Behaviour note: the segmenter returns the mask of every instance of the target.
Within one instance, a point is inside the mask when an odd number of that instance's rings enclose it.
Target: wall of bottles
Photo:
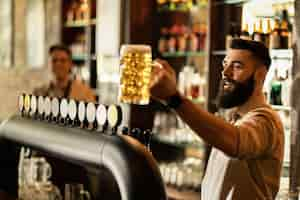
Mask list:
[[[251,16],[250,14],[246,15],[244,13],[244,17],[242,25],[232,23],[230,27],[229,31],[226,37],[226,48],[229,48],[230,42],[233,38],[239,37],[243,39],[259,41],[264,43],[270,49],[289,49],[292,47],[293,37],[293,26],[292,19],[290,16],[289,9],[286,7],[280,7],[273,12],[275,13],[271,16]],[[247,10],[247,5],[245,5],[244,10],[251,12]]]
[[[199,10],[201,9],[201,15],[204,16],[206,15],[205,11],[207,7],[207,0],[196,1],[190,0],[172,0],[168,1],[164,0],[157,0],[158,8],[158,12],[161,13],[165,12],[174,13],[181,13],[182,16],[179,18],[184,18],[189,15],[191,19],[189,23],[182,23],[182,21],[175,19],[172,24],[165,24],[160,27],[160,37],[158,41],[158,52],[163,55],[163,54],[186,53],[195,53],[204,51],[206,46],[207,27],[207,23],[198,19],[195,20],[199,14]]]

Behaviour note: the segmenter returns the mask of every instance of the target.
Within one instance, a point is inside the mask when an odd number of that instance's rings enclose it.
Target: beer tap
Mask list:
[[[147,149],[151,152],[151,147],[150,147],[153,134],[153,133],[150,129],[146,129],[148,130],[145,130],[143,136],[144,134],[144,137],[145,143],[144,143]]]
[[[131,136],[138,140],[139,142],[143,143],[143,139],[142,130],[138,128],[133,128],[131,132]]]

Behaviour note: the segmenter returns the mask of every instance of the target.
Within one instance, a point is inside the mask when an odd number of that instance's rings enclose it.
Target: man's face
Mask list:
[[[61,50],[55,50],[51,53],[50,58],[52,70],[57,80],[64,80],[68,77],[72,66],[72,62],[70,57],[69,56],[65,51]]]
[[[223,61],[222,66],[223,64],[222,78],[219,91],[218,98],[218,106],[224,108],[230,108],[244,104],[249,98],[252,94],[254,90],[255,85],[254,74],[256,67],[257,63],[253,57],[252,53],[247,50],[234,49],[230,49],[227,54]]]

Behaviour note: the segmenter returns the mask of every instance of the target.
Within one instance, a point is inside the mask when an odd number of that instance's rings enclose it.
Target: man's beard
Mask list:
[[[250,97],[253,94],[255,82],[254,80],[254,76],[252,75],[249,79],[242,83],[227,78],[226,81],[231,83],[232,85],[233,83],[233,90],[229,91],[225,91],[224,88],[224,80],[222,79],[220,83],[219,94],[218,92],[217,99],[217,107],[220,108],[232,108],[244,104]]]

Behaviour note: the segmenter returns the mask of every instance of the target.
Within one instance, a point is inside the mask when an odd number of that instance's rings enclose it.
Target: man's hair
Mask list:
[[[251,52],[254,57],[264,65],[266,66],[267,70],[268,70],[271,64],[271,60],[269,52],[269,49],[261,42],[254,41],[250,40],[245,40],[237,38],[235,39],[233,39],[230,46],[231,49],[238,49],[247,50]]]
[[[65,45],[61,44],[54,44],[56,45],[52,45],[49,49],[49,54],[50,54],[57,50],[64,51],[68,55],[71,60],[72,56],[72,53],[70,49]]]

